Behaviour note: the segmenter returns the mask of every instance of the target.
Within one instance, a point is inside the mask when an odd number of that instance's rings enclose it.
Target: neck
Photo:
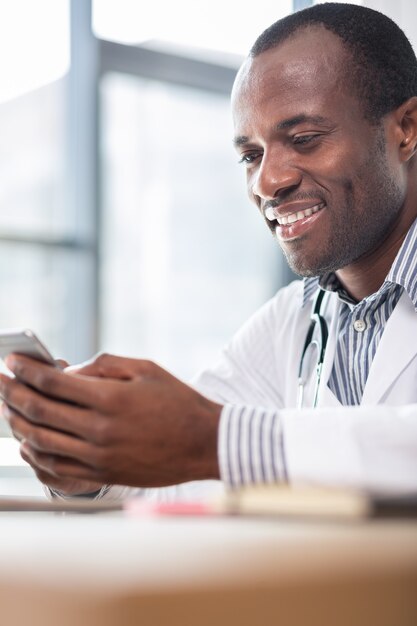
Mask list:
[[[337,271],[336,274],[341,283],[348,293],[358,302],[370,295],[378,291],[385,279],[404,240],[406,232],[389,243],[385,242],[381,249],[377,250],[365,257],[363,257],[350,265]]]

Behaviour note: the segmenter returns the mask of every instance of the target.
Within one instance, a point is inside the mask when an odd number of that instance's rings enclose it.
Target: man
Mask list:
[[[222,479],[227,486],[248,483],[289,481],[388,489],[417,490],[417,64],[412,48],[400,29],[382,14],[362,7],[332,3],[314,6],[277,22],[260,36],[238,74],[232,96],[236,149],[246,169],[248,191],[295,271],[306,278],[282,290],[243,327],[226,348],[217,366],[200,374],[191,388],[151,362],[103,355],[74,370],[61,371],[15,355],[7,361],[16,378],[1,377],[0,391],[5,403],[4,413],[21,445],[22,454],[45,484],[64,495],[104,493],[107,484],[152,487],[206,479]],[[314,345],[303,354],[313,303],[316,308],[316,325],[311,340],[329,334],[319,385],[316,379]],[[303,408],[296,409],[299,377],[303,385]],[[319,307],[319,284],[326,294]]]

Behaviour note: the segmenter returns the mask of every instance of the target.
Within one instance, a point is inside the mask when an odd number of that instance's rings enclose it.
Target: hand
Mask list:
[[[217,432],[221,406],[207,399],[152,362],[104,355],[98,357],[84,367],[62,371],[20,355],[12,355],[7,362],[16,379],[0,375],[0,395],[8,406],[6,416],[15,435],[24,440],[22,452],[33,466],[37,467],[45,483],[45,473],[62,481],[76,480],[86,481],[90,484],[117,484],[137,486],[163,486],[192,480],[219,478],[217,455]]]
[[[54,490],[65,496],[73,496],[90,494],[98,492],[103,485],[99,482],[95,482],[58,476],[50,473],[49,469],[43,467],[42,458],[34,452],[30,445],[23,441],[20,449],[20,453],[23,459],[31,465],[38,479],[49,488]]]
[[[57,491],[66,496],[82,495],[92,493],[99,491],[102,485],[97,483],[56,476],[52,475],[48,472],[32,458],[32,452],[30,446],[26,445],[19,432],[14,433],[18,440],[22,442],[20,450],[21,455],[24,460],[31,465],[38,479],[49,488]],[[3,404],[1,408],[2,414],[9,422],[12,415],[12,411],[7,406]],[[62,369],[68,368],[68,362],[62,359],[55,359],[56,364]]]

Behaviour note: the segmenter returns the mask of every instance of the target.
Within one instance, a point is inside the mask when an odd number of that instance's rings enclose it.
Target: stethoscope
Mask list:
[[[316,379],[314,392],[313,407],[317,407],[318,394],[328,337],[328,329],[327,324],[321,312],[322,304],[324,296],[329,294],[320,288],[314,300],[310,322],[300,360],[298,374],[298,383],[297,408],[302,408],[304,401],[304,388],[307,380],[308,368],[308,363],[310,362],[312,350],[317,350],[316,375]],[[318,330],[317,337],[313,339],[316,326],[318,326]],[[305,358],[308,354],[309,358]]]

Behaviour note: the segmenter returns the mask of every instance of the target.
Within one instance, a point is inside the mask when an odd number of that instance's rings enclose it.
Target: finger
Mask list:
[[[3,435],[8,436],[9,436],[13,433],[10,432],[9,417],[9,411],[10,411],[6,404],[4,402],[0,401],[0,418],[4,418],[3,419],[6,424],[3,425],[4,432]],[[1,423],[0,426],[1,428]]]
[[[68,372],[74,372],[86,376],[93,376],[101,378],[111,378],[127,380],[139,377],[145,377],[154,373],[159,369],[157,365],[148,360],[129,358],[103,353],[97,355],[92,359],[79,365],[68,368]]]
[[[67,369],[67,373],[75,373],[91,377],[126,379],[132,379],[132,369],[123,357],[117,357],[113,355],[100,354],[85,362]]]
[[[7,421],[8,420],[9,408],[6,403],[2,400],[0,402],[0,416],[6,420]]]
[[[38,480],[49,488],[56,491],[65,496],[69,496],[92,493],[99,491],[103,485],[100,483],[87,482],[71,479],[53,476],[44,470],[31,466]],[[30,464],[27,458],[21,457]]]
[[[12,433],[15,438],[19,441],[21,441],[23,437],[22,436],[19,430],[15,430],[10,423],[10,420],[12,420],[12,418],[17,418],[21,417],[19,414],[12,410],[6,405],[6,407],[3,411],[3,415],[4,415],[8,423]]]
[[[64,370],[65,368],[66,370],[69,366],[69,364],[66,360],[62,359],[55,359],[55,362],[58,367]]]
[[[46,428],[36,427],[29,423],[16,413],[11,419],[12,430],[16,435],[18,439],[27,443],[33,449],[42,453],[64,456],[94,467],[100,465],[101,457],[105,455],[94,446],[84,441]]]
[[[36,468],[32,468],[38,480],[50,489],[65,497],[70,497],[80,495],[95,495],[104,486],[100,483],[95,483],[91,481],[83,481],[52,476],[46,472],[43,471]]]
[[[20,452],[23,459],[32,466],[36,472],[40,471],[57,479],[77,479],[95,482],[105,482],[101,480],[102,471],[80,463],[68,458],[41,452],[33,448],[27,441],[22,441],[20,448]]]
[[[3,396],[10,409],[4,409],[5,416],[13,431],[17,415],[21,415],[28,421],[35,425],[49,427],[62,432],[71,434],[85,440],[100,443],[101,439],[102,424],[106,417],[94,413],[94,416],[90,410],[49,399],[13,379],[2,381],[0,376],[0,388],[3,383]]]
[[[79,405],[105,408],[108,397],[108,382],[97,377],[93,380],[89,377],[69,375],[63,371],[22,355],[13,354],[7,357],[7,365],[19,380],[53,398],[65,400]],[[0,374],[0,396],[6,399],[8,377]]]

